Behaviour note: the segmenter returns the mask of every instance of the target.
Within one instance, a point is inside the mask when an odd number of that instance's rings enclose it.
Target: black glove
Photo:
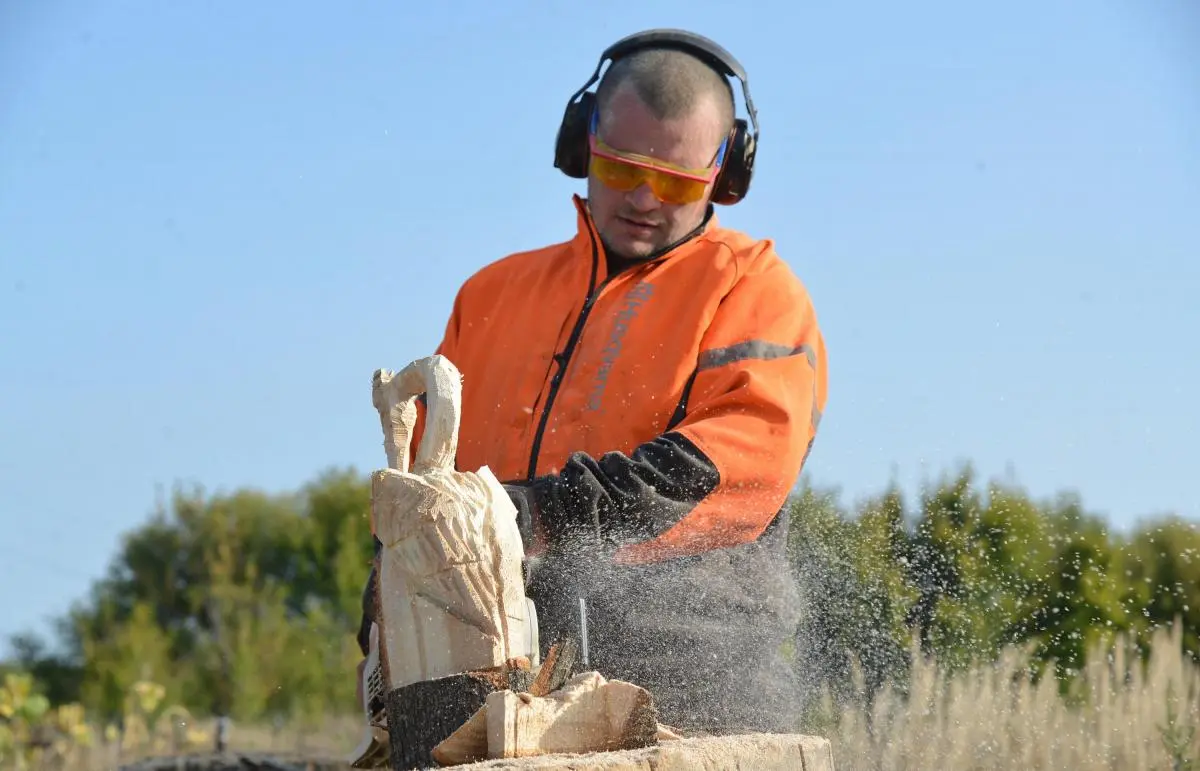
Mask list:
[[[536,502],[530,488],[526,486],[514,483],[504,483],[503,486],[517,510],[517,522],[524,547],[527,551],[533,543],[534,537],[533,523],[536,512]]]

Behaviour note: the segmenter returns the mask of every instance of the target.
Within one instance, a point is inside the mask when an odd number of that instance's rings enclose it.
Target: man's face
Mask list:
[[[654,117],[631,88],[623,87],[613,94],[607,109],[601,115],[596,137],[606,145],[623,153],[634,153],[690,169],[702,169],[711,165],[721,142],[726,136],[718,107],[713,100],[705,100],[687,117],[663,121]],[[647,183],[627,192],[609,187],[589,172],[588,185],[588,204],[595,224],[607,248],[625,258],[645,258],[680,239],[700,224],[703,219],[711,191],[711,183],[702,198],[692,203],[668,204],[658,200]]]

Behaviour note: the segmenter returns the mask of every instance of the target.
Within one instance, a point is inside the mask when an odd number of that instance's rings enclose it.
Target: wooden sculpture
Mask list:
[[[537,656],[536,621],[524,591],[522,567],[524,552],[513,503],[489,467],[460,472],[454,468],[460,421],[461,376],[445,356],[436,355],[413,362],[398,373],[376,370],[372,386],[373,403],[380,413],[388,467],[371,474],[371,527],[383,546],[377,561],[378,581],[377,601],[378,664],[386,696],[391,762],[394,769],[431,766],[430,750],[478,710],[489,692],[510,687],[526,688]],[[409,453],[417,412],[417,398],[426,396],[426,426],[411,466]]]

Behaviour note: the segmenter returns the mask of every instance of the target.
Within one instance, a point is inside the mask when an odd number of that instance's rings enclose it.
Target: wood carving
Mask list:
[[[591,671],[574,676],[560,689],[546,696],[508,690],[488,693],[484,706],[432,751],[432,758],[445,767],[489,759],[526,757],[559,753],[582,753],[621,750],[648,746],[678,737],[669,727],[659,725],[650,693],[638,685],[618,680],[607,680],[597,672]]]
[[[530,656],[529,614],[522,573],[524,553],[514,505],[488,466],[464,473],[454,469],[460,416],[461,380],[458,371],[446,357],[438,355],[416,361],[394,375],[383,369],[375,373],[372,397],[383,424],[389,467],[371,474],[372,527],[383,546],[380,556],[379,599],[382,656],[389,689],[470,671],[502,667],[510,660]],[[410,470],[407,463],[418,398],[423,392],[427,400],[426,428]]]
[[[537,662],[536,615],[524,592],[522,564],[524,553],[514,505],[488,466],[464,473],[454,469],[460,416],[461,376],[445,356],[437,355],[415,361],[396,374],[381,369],[374,373],[371,398],[380,415],[388,467],[371,474],[371,525],[382,546],[377,562],[376,620],[378,636],[378,678],[386,695],[386,722],[393,768],[414,768],[428,761],[428,751],[481,706],[486,693],[518,683],[528,688],[530,662]],[[420,395],[426,395],[426,428],[411,465],[408,460]],[[374,753],[362,749],[364,765],[378,757],[379,741],[374,742]],[[372,718],[376,726],[384,724],[382,714]]]

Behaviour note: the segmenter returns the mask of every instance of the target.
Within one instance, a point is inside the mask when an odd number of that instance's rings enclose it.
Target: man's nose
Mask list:
[[[626,199],[629,204],[640,212],[650,212],[660,208],[661,203],[656,197],[648,184],[643,183],[627,194]]]

